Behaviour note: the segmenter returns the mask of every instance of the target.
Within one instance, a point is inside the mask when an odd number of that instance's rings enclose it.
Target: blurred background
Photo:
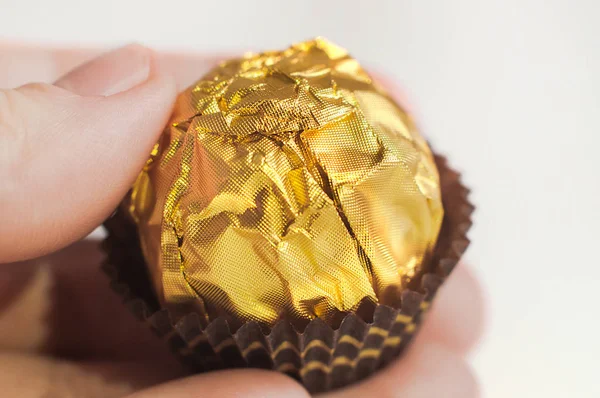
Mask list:
[[[596,173],[600,172],[600,2],[593,0],[404,1],[233,1],[171,0],[164,2],[109,0],[90,2],[71,0],[0,0],[0,39],[53,46],[112,47],[134,41],[159,49],[228,53],[250,50],[277,49],[320,34],[343,46],[370,69],[395,77],[410,97],[423,131],[438,151],[448,155],[453,166],[463,171],[465,180],[473,189],[472,199],[478,207],[467,258],[482,281],[489,303],[487,334],[472,357],[472,365],[480,379],[485,397],[599,397],[600,389],[596,374],[600,366],[600,294],[600,266],[596,250],[600,236],[600,181]]]

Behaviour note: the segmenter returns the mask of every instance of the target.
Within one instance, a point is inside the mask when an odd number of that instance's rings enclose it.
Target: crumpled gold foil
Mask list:
[[[137,223],[142,247],[160,298],[166,305],[188,303],[207,319],[224,314],[241,322],[253,320],[270,327],[282,317],[301,322],[320,316],[327,322],[340,313],[355,311],[361,302],[384,303],[393,301],[416,273],[436,242],[443,215],[438,174],[428,145],[418,133],[410,116],[384,92],[345,50],[320,38],[277,51],[254,54],[223,62],[180,96],[171,122],[134,185],[130,200],[130,211]]]

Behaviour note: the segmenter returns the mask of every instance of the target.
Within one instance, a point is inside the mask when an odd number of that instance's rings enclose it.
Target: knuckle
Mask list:
[[[33,104],[29,104],[26,95],[18,89],[11,90],[0,90],[0,179],[2,182],[2,189],[10,191],[5,193],[10,193],[14,191],[27,163],[27,159],[31,159],[31,149],[30,134],[27,127],[27,116],[32,114],[24,111]]]
[[[9,134],[15,124],[14,115],[17,113],[16,110],[18,106],[17,103],[21,101],[17,100],[19,95],[17,90],[0,90],[0,127],[3,137],[5,134]]]
[[[48,95],[52,95],[57,88],[51,85],[43,83],[31,83],[15,89],[4,90],[0,90],[0,139],[8,139],[12,145],[16,145],[16,148],[23,150],[27,149],[27,138],[32,134],[31,127],[36,124],[30,122],[38,119],[42,113],[41,104]]]
[[[25,113],[32,114],[29,112],[25,112],[25,110],[31,110],[33,101],[28,98],[26,90],[27,91],[34,88],[27,86],[23,86],[16,89],[0,90],[0,132],[2,133],[2,137],[7,137],[21,136],[20,132],[25,128]]]
[[[65,123],[72,115],[64,109],[69,109],[73,103],[74,95],[58,87],[43,83],[31,83],[15,89],[0,90],[0,182],[0,195],[15,194],[24,181],[33,173],[32,169],[44,155],[55,136],[56,131],[61,129]]]

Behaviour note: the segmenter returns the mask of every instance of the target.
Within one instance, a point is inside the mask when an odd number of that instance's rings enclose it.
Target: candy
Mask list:
[[[438,172],[427,142],[420,136],[410,115],[377,84],[345,50],[320,38],[277,51],[255,54],[223,62],[179,96],[173,117],[136,182],[129,201],[129,210],[138,227],[141,245],[160,300],[167,307],[190,306],[208,321],[222,315],[236,325],[252,320],[269,327],[283,317],[299,327],[318,317],[331,325],[344,314],[354,312],[364,303],[394,305],[409,282],[418,275],[436,243],[443,216]]]

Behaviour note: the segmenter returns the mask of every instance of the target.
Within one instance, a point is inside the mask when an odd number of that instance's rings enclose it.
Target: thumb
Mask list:
[[[309,398],[308,392],[293,379],[281,373],[257,369],[246,369],[242,370],[226,370],[197,375],[169,382],[137,392],[126,398],[180,398],[203,397],[207,398],[214,397],[225,398],[229,397],[262,398],[276,397],[297,398]]]
[[[87,63],[60,79],[55,85],[31,84],[12,90],[0,90],[0,263],[27,259],[59,249],[85,236],[104,220],[114,209],[128,190],[147,159],[152,148],[169,117],[176,94],[175,82],[157,72],[152,51],[140,46],[132,45],[109,53]]]

